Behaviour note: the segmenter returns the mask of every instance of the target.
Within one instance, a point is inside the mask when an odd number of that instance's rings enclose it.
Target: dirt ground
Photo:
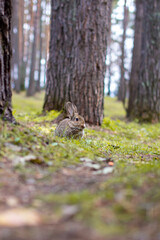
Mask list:
[[[95,176],[86,168],[81,165],[76,166],[72,166],[69,168],[64,168],[56,173],[48,174],[47,168],[38,166],[32,166],[32,173],[22,173],[13,169],[12,165],[6,158],[1,161],[0,181],[1,185],[0,192],[0,211],[4,212],[10,209],[22,209],[27,207],[31,208],[37,195],[46,195],[52,193],[65,193],[84,190],[88,188],[94,188],[98,187],[99,183],[103,182],[108,177],[105,175],[101,175]],[[87,240],[91,239],[100,240],[104,238],[98,234],[95,230],[85,226],[82,222],[73,219],[74,213],[70,212],[58,219],[51,218],[52,213],[51,212],[50,206],[41,201],[39,207],[37,203],[36,207],[41,219],[38,226],[15,227],[13,222],[10,227],[0,227],[0,239],[3,240],[52,240],[50,239],[59,240],[82,239]],[[14,215],[13,220],[14,222]]]

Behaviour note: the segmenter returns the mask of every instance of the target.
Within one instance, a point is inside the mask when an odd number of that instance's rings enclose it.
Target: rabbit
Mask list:
[[[73,103],[69,102],[68,101],[65,105],[65,109],[67,114],[65,119],[61,121],[60,122],[57,126],[55,130],[55,136],[71,138],[79,138],[83,137],[84,133],[85,123],[84,119],[82,116],[78,115],[77,108]]]

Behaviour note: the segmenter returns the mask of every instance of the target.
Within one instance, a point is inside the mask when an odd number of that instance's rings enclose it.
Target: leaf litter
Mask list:
[[[54,117],[54,112],[46,117],[37,116],[35,109],[30,115],[30,111],[25,110],[25,103],[19,111],[27,111],[23,114],[16,113],[16,119],[22,124],[17,126],[1,123],[0,129],[0,213],[4,216],[16,215],[17,211],[16,209],[33,210],[38,214],[40,222],[33,226],[38,228],[35,234],[33,230],[26,232],[24,228],[21,233],[22,239],[33,239],[34,233],[37,239],[50,240],[52,235],[56,240],[57,235],[64,232],[64,235],[58,239],[86,239],[102,239],[105,235],[104,239],[125,239],[130,240],[134,239],[141,240],[141,235],[145,239],[158,239],[159,230],[160,198],[159,188],[160,166],[159,158],[160,146],[160,128],[159,124],[153,125],[130,123],[109,118],[104,119],[102,127],[89,127],[86,131],[86,136],[81,140],[69,140],[54,137],[54,130],[55,126],[50,122]],[[7,240],[18,239],[16,232],[20,230],[12,230],[8,235]],[[23,99],[20,95],[16,95],[17,104],[23,103]],[[3,231],[0,231],[0,239],[4,238]],[[20,160],[14,165],[13,163],[16,158]],[[23,218],[23,225],[28,225]],[[6,211],[13,210],[11,215]],[[47,223],[51,228],[47,227],[48,231],[46,229]],[[40,158],[41,164],[37,163]],[[107,98],[107,102],[112,100]],[[44,169],[43,161],[46,165]],[[99,233],[97,237],[95,231]]]
[[[108,174],[113,172],[114,168],[113,165],[114,167],[114,161],[110,158],[105,158],[99,157],[94,161],[88,158],[82,157],[84,158],[80,158],[80,162],[81,161],[83,162],[83,166],[89,168],[93,171],[93,174]]]

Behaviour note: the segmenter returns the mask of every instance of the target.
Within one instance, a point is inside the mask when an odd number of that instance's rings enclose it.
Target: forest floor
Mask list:
[[[45,116],[41,115],[43,100],[43,93],[27,99],[24,94],[19,95],[13,94],[13,114],[20,125],[14,125],[0,121],[0,240],[91,240],[160,240],[160,124],[139,124],[135,122],[126,122],[125,113],[120,103],[113,99],[105,98],[105,116],[102,127],[87,127],[85,131],[85,137],[79,140],[60,138],[54,136],[55,125],[50,122],[59,114],[53,110]]]

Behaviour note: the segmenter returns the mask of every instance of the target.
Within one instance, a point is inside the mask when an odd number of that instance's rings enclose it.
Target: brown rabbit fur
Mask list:
[[[84,134],[85,122],[83,117],[79,115],[77,111],[77,107],[72,103],[71,102],[67,102],[65,105],[65,108],[67,115],[66,114],[67,117],[61,121],[60,121],[55,130],[55,136],[71,138],[81,138]]]

